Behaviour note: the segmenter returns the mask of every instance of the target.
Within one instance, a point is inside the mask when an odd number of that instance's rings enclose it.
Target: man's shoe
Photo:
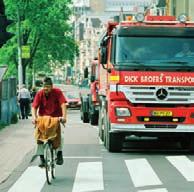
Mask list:
[[[45,160],[43,155],[40,155],[40,162],[39,167],[41,167],[41,168],[45,167]]]
[[[57,157],[56,164],[58,165],[62,165],[63,163],[63,156],[62,151],[58,151],[57,153]]]

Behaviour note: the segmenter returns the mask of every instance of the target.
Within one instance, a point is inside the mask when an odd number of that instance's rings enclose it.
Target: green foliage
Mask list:
[[[34,67],[36,71],[43,70],[48,72],[50,69],[48,63],[51,58],[54,61],[59,61],[59,63],[73,63],[74,57],[78,52],[78,47],[75,42],[73,38],[73,30],[71,26],[68,22],[72,13],[70,6],[72,0],[24,0],[4,0],[6,8],[7,17],[16,21],[14,26],[13,24],[9,31],[14,31],[16,35],[0,50],[0,64],[6,64],[9,66],[8,71],[8,75],[17,75],[17,56],[18,58],[17,49],[17,14],[19,9],[21,22],[22,42],[23,45],[30,45],[31,53],[31,58],[23,61],[23,68],[26,69]]]
[[[6,124],[1,122],[0,123],[0,130],[1,130],[6,127]]]

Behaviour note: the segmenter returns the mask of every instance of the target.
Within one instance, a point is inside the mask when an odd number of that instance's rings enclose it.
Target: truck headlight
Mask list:
[[[131,113],[129,109],[127,108],[116,108],[115,111],[116,111],[116,115],[120,117],[124,117],[131,116]]]

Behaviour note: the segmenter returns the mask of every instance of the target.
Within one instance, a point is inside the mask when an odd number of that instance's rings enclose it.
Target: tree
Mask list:
[[[20,14],[22,37],[22,45],[30,45],[30,52],[31,56],[30,59],[22,59],[23,73],[23,78],[25,82],[26,71],[27,67],[31,68],[33,67],[44,69],[44,68],[48,69],[48,63],[50,59],[54,60],[58,60],[59,62],[68,61],[69,63],[73,63],[74,57],[77,51],[77,46],[73,38],[72,31],[73,30],[68,21],[69,21],[72,12],[70,7],[71,1],[69,0],[15,0],[4,0],[6,9],[6,13],[11,19],[17,20],[17,16],[18,10]],[[14,65],[17,70],[17,41],[15,36],[0,52],[0,63],[9,63],[10,66]],[[16,25],[11,30],[16,31]],[[9,67],[10,69],[14,67]]]
[[[13,21],[6,18],[8,17],[5,14],[5,10],[4,1],[2,0],[0,0],[0,47],[2,47],[14,34],[11,33],[7,31],[7,28],[11,23],[12,25]]]

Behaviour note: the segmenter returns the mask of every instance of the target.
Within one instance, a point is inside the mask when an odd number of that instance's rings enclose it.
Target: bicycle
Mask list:
[[[55,147],[54,149],[52,140],[47,140],[44,144],[44,155],[45,163],[46,179],[48,184],[50,185],[52,183],[52,179],[55,179],[55,175],[56,171],[55,172],[56,164],[57,157],[56,152],[57,154]],[[61,119],[59,119],[59,121],[63,126],[64,128],[65,126],[65,125]]]
[[[57,157],[57,152],[56,147],[54,147],[53,138],[49,139],[42,141],[43,147],[43,154],[45,162],[44,165],[45,170],[46,174],[46,179],[48,184],[50,185],[52,183],[52,179],[55,179],[55,175],[56,171],[55,172]],[[61,125],[62,123],[63,127],[65,127],[65,123],[63,122],[63,118],[59,118],[58,120]],[[36,158],[36,154],[34,157],[33,155],[31,162]]]

